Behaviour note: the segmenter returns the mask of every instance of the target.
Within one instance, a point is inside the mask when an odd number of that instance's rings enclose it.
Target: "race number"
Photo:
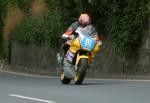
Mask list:
[[[85,40],[85,44],[84,45],[87,49],[90,48],[91,48],[92,43],[92,39],[86,38]]]
[[[88,37],[84,37],[81,41],[81,44],[82,48],[90,50],[93,50],[95,46],[96,42],[95,40]]]

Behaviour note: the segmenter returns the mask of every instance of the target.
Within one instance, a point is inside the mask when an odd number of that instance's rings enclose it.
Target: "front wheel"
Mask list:
[[[74,80],[75,78],[75,84],[79,85],[82,84],[83,81],[86,73],[86,70],[88,66],[88,59],[84,58],[82,59],[81,59],[78,65],[78,71],[77,69],[76,74]]]
[[[61,82],[64,84],[69,84],[71,80],[71,79],[66,77],[64,73],[64,71],[62,71],[60,75]]]

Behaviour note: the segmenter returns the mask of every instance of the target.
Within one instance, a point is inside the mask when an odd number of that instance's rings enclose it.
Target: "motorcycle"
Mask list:
[[[84,33],[77,29],[75,32],[76,32],[76,34],[75,38],[70,41],[70,45],[69,49],[65,55],[60,55],[58,52],[57,56],[57,60],[59,63],[60,79],[63,84],[68,84],[70,83],[73,78],[75,83],[75,84],[79,85],[82,84],[83,81],[85,77],[87,69],[89,68],[93,58],[91,55],[94,54],[100,50],[100,46],[97,42],[93,37],[88,35],[86,37]]]

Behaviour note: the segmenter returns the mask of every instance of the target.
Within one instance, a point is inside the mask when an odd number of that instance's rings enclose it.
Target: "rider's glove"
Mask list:
[[[68,38],[72,40],[73,39],[76,37],[73,35],[69,35],[69,37]]]
[[[102,45],[102,41],[100,40],[96,42],[99,44],[97,45],[101,46]]]
[[[64,34],[62,36],[63,39],[71,39],[71,40],[75,38],[74,35],[70,35]]]
[[[65,34],[63,34],[62,37],[63,39],[67,39],[69,36]]]

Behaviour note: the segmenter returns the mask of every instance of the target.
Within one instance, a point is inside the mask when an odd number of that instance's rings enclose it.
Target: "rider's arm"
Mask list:
[[[78,25],[78,23],[77,22],[73,22],[69,28],[67,30],[62,36],[62,38],[66,38],[71,37],[71,36],[76,29],[77,29]]]
[[[92,31],[92,35],[94,35],[94,37],[100,46],[101,44],[102,46],[102,41],[98,34],[98,33],[95,27],[92,26],[91,31]]]

